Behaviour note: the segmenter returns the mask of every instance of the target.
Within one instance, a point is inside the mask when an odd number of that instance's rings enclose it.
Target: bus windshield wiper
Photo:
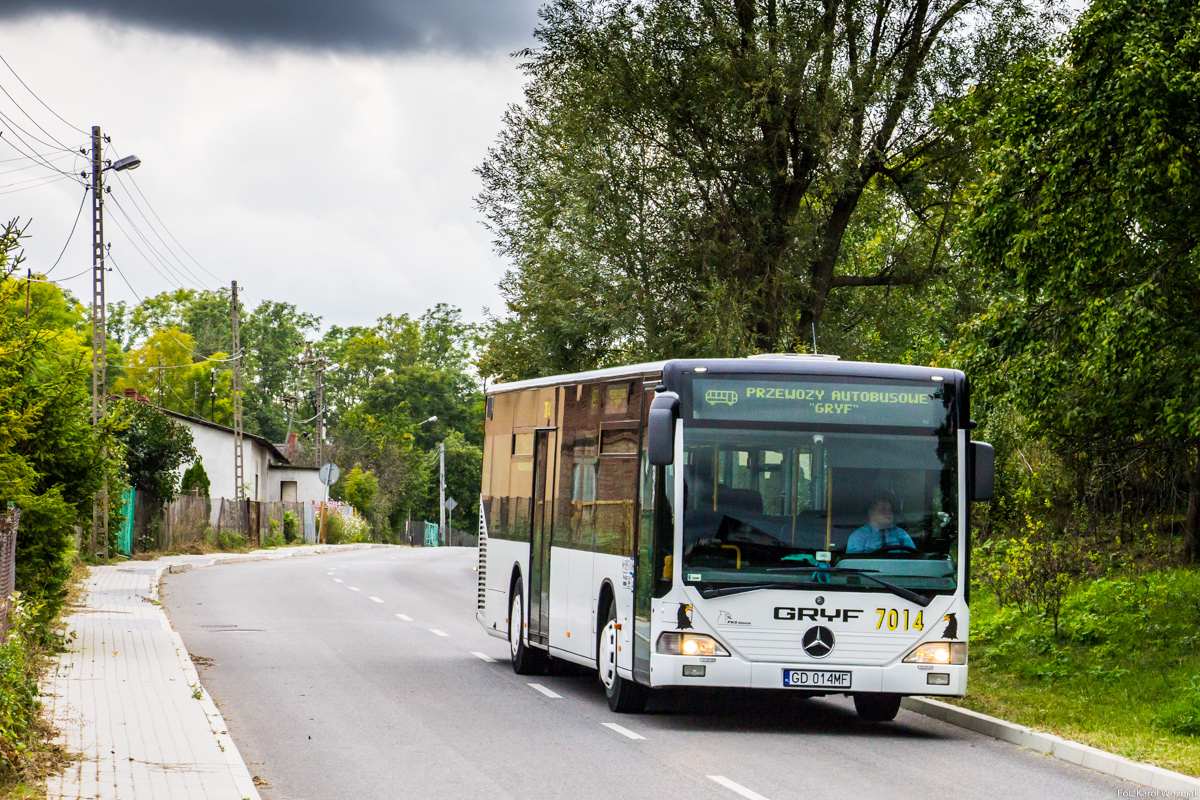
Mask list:
[[[809,582],[802,583],[765,583],[704,589],[700,591],[701,596],[707,599],[765,589],[796,589],[810,587],[815,584]]]
[[[933,599],[869,574],[878,570],[867,570],[854,568],[832,567],[787,567],[785,568],[772,568],[767,571],[774,572],[812,572],[816,574],[849,574],[858,576],[873,582],[900,597],[916,604],[924,608],[930,605]]]

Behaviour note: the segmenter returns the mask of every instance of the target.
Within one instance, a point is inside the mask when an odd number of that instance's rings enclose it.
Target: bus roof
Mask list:
[[[911,379],[926,380],[935,375],[957,383],[963,375],[957,370],[932,367],[865,362],[841,362],[837,356],[802,354],[763,354],[743,358],[675,359],[497,384],[488,389],[488,394],[501,393],[533,388],[546,388],[592,381],[614,380],[637,377],[656,378],[667,372],[676,374],[700,367],[717,372],[735,373],[768,372],[837,375],[899,379]]]

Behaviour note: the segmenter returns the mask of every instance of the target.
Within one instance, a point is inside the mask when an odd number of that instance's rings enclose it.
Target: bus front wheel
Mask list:
[[[876,722],[892,721],[896,716],[901,705],[901,695],[890,693],[873,693],[871,694],[855,694],[853,698],[857,714],[863,721]]]
[[[545,665],[541,652],[533,650],[524,641],[522,630],[524,622],[524,614],[522,592],[521,586],[517,584],[513,590],[508,623],[509,628],[508,633],[511,655],[511,662],[515,673],[520,675],[539,674],[543,671]]]
[[[617,671],[617,655],[618,651],[615,602],[609,606],[607,621],[599,636],[597,663],[601,682],[604,686],[610,710],[620,713],[640,713],[645,707],[647,699],[647,691],[645,687],[630,680],[622,678]]]

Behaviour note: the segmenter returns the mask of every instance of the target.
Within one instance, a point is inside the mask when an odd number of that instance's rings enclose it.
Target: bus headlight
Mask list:
[[[967,642],[927,642],[919,646],[903,659],[905,663],[937,664],[948,664],[961,665],[967,663]]]
[[[664,632],[659,637],[656,649],[659,654],[694,656],[728,656],[729,652],[711,636],[700,634],[669,632]]]

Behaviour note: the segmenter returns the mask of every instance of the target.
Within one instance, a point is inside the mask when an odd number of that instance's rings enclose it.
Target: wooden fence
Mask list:
[[[295,515],[298,525],[297,535],[310,543],[316,539],[316,509],[313,503],[274,502],[201,497],[192,495],[180,495],[160,506],[142,492],[137,492],[134,502],[132,551],[180,551],[218,544],[221,534],[234,534],[243,538],[248,546],[260,546],[268,537],[284,535],[285,513],[290,511]]]
[[[0,516],[0,599],[0,641],[6,641],[11,622],[10,616],[12,597],[15,591],[15,569],[17,533],[21,512],[19,508],[15,508]]]

